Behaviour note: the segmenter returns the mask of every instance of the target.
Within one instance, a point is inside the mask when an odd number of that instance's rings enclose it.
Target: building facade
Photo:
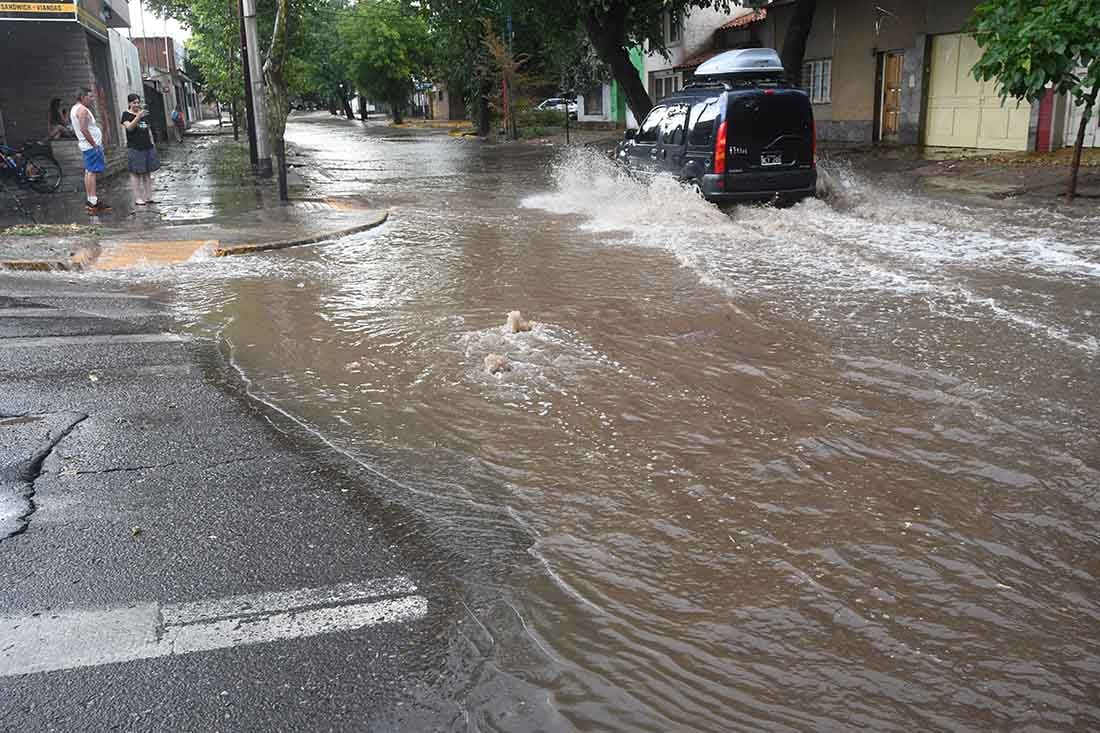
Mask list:
[[[1001,101],[994,84],[976,81],[970,71],[982,52],[966,28],[978,0],[819,0],[806,48],[802,84],[813,98],[820,140],[856,143],[879,142],[951,147],[1028,150],[1036,146],[1038,112],[1029,102]],[[762,44],[781,50],[794,9],[792,0],[777,0],[767,6],[768,16],[760,33]]]
[[[637,127],[637,123],[627,104],[625,95],[619,83],[613,79],[608,82],[583,91],[577,95],[578,121],[604,123],[627,128]],[[640,78],[644,78],[645,55],[643,49],[635,47],[630,50],[630,59]]]
[[[185,48],[173,38],[162,36],[132,38],[139,56],[144,88],[144,98],[150,113],[151,123],[158,139],[169,139],[169,129],[172,111],[179,107],[187,127],[201,118],[201,106],[198,91],[192,81],[184,71],[186,55]]]
[[[855,144],[889,143],[966,148],[1018,150],[1052,149],[1071,142],[1081,113],[1063,96],[1032,102],[1001,101],[996,84],[976,81],[970,71],[982,52],[966,28],[978,0],[818,0],[800,71],[801,85],[811,95],[819,140]],[[679,19],[665,14],[664,40],[671,52],[668,58],[652,52],[646,55],[642,78],[654,103],[691,82],[695,68],[718,53],[729,49],[767,47],[781,50],[795,9],[795,0],[772,0],[758,9],[735,7],[727,14],[713,9],[697,9]],[[1086,144],[1100,144],[1094,123],[1086,137]]]
[[[47,114],[52,99],[60,99],[63,114],[67,116],[81,87],[92,89],[95,98],[94,112],[103,131],[108,170],[114,172],[125,165],[125,140],[119,120],[122,107],[119,99],[120,87],[112,48],[112,30],[129,26],[128,4],[121,0],[79,0],[75,3],[48,1],[0,3],[0,67],[6,71],[0,78],[0,136],[10,144],[17,145],[29,140],[40,140],[47,136]],[[53,148],[66,173],[66,185],[81,167],[77,143],[70,139],[54,141]],[[116,32],[117,44],[126,40]]]
[[[430,101],[430,118],[435,120],[448,121],[459,121],[467,119],[466,106],[461,95],[453,94],[446,84],[442,82],[436,82],[432,87],[429,97]]]

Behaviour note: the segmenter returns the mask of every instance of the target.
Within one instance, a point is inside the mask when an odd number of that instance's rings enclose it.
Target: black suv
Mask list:
[[[633,172],[644,175],[669,174],[696,186],[707,200],[715,203],[774,200],[788,204],[814,195],[816,186],[816,132],[808,94],[776,78],[705,81],[692,84],[657,103],[636,131],[630,129],[616,149],[616,159]]]

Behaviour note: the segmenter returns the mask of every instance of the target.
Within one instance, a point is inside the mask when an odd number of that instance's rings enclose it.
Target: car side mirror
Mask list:
[[[637,133],[637,129],[627,129],[624,134],[624,140],[635,140]]]

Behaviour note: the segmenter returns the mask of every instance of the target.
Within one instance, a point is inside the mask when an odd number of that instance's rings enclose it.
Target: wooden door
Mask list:
[[[884,64],[882,100],[881,140],[896,140],[900,127],[903,54],[897,53],[885,53],[884,58]]]

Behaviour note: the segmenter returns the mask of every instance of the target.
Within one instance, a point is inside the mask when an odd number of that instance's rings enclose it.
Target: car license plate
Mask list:
[[[782,165],[783,162],[781,153],[767,153],[761,155],[761,166],[775,166]]]

